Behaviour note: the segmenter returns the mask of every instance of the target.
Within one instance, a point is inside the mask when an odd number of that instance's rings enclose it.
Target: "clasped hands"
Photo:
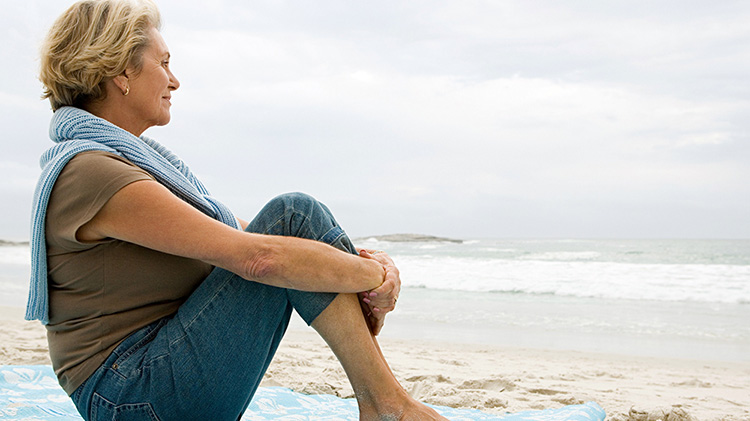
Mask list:
[[[400,291],[401,284],[399,271],[396,267],[392,259],[385,252],[365,249],[358,249],[360,256],[365,258],[369,258],[377,261],[383,265],[385,270],[384,282],[378,287],[372,290],[359,293],[360,302],[364,314],[373,335],[378,335],[384,324],[385,317],[388,312],[394,310]]]

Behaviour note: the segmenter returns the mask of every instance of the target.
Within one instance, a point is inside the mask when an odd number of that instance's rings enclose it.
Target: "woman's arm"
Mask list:
[[[383,284],[385,269],[380,263],[344,252],[324,243],[300,238],[254,234],[237,230],[207,216],[174,195],[162,185],[154,181],[144,180],[129,184],[116,193],[92,219],[78,230],[77,237],[81,242],[113,238],[163,252],[204,261],[237,274],[246,279],[281,287],[307,291],[348,292],[359,292],[373,289]]]

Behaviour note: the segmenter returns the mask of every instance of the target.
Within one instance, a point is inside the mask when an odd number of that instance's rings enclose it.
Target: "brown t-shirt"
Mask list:
[[[81,242],[75,237],[78,229],[93,218],[112,196],[122,188],[133,182],[154,179],[146,172],[118,155],[98,151],[80,153],[64,167],[53,188],[47,210],[46,227],[49,285],[50,320],[47,326],[49,348],[53,367],[64,390],[70,395],[99,367],[119,343],[135,331],[161,318],[172,315],[210,272],[213,267],[205,262],[163,253],[127,242],[111,239],[94,242]]]

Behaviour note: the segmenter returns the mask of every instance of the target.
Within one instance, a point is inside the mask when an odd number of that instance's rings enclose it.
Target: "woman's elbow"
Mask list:
[[[244,275],[243,277],[250,280],[268,284],[271,279],[276,278],[280,271],[280,260],[276,254],[272,249],[266,249],[255,253],[245,262]]]

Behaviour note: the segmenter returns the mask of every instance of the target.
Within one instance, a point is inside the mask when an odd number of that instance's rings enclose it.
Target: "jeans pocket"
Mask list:
[[[117,405],[111,402],[97,393],[93,393],[91,407],[91,420],[96,421],[160,421],[156,415],[150,403],[138,403]]]
[[[167,323],[170,318],[164,318],[141,329],[129,337],[118,346],[113,354],[118,353],[120,354],[108,368],[122,378],[127,379],[131,377],[138,376],[142,368],[142,360],[147,349],[145,348],[152,342],[159,332],[162,327]]]

